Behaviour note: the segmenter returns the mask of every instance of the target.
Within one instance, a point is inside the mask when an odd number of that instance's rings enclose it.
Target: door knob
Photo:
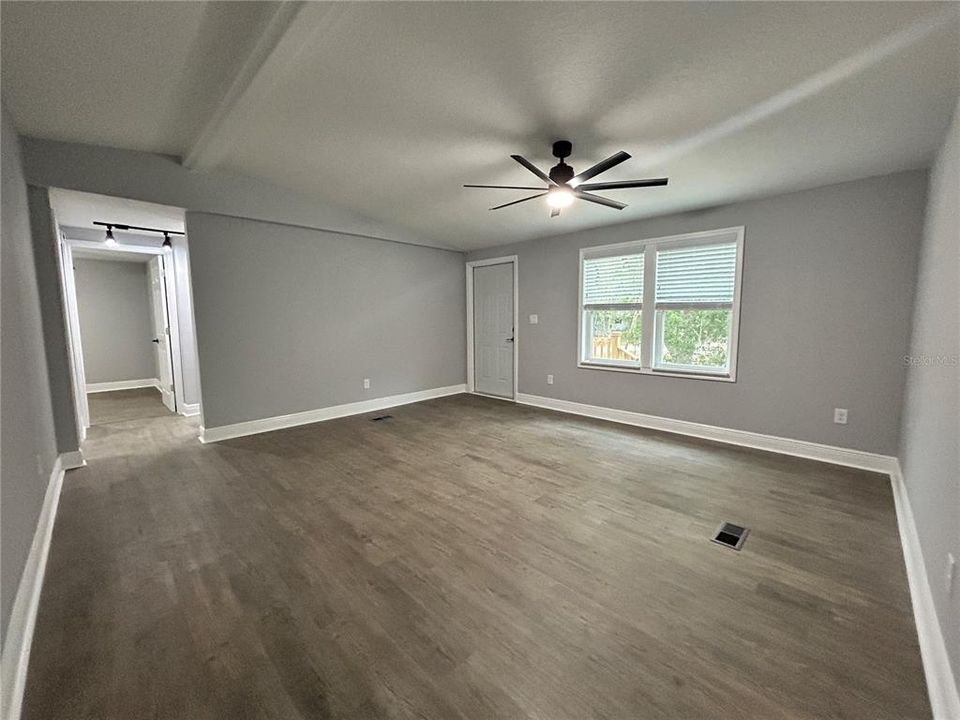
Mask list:
[[[514,342],[514,338],[512,337],[506,339],[506,342],[510,342],[510,343]]]
[[[151,342],[153,343],[157,343],[158,344],[160,342],[158,338],[153,338]]]

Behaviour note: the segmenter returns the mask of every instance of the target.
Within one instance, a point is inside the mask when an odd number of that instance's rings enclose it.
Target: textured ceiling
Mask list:
[[[177,154],[198,170],[221,168],[260,177],[418,234],[426,242],[471,249],[926,165],[942,138],[958,96],[960,25],[956,3],[392,3],[332,4],[184,3],[2,3],[3,93],[23,134]],[[578,202],[554,220],[540,200],[490,213],[487,207],[521,197],[523,192],[461,189],[462,183],[536,184],[535,178],[508,158],[520,152],[545,169],[551,165],[549,142],[563,138],[573,141],[572,165],[579,170],[621,149],[634,155],[602,180],[669,175],[668,188],[604,192],[630,205],[622,212]]]
[[[265,25],[274,4],[259,2],[4,2],[0,3],[0,28],[2,32],[2,86],[5,100],[11,104],[18,131],[32,136],[179,155],[223,95]]]

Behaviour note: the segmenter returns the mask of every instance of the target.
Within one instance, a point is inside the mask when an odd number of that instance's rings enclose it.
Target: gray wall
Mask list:
[[[60,262],[57,247],[59,240],[50,204],[48,188],[28,186],[27,193],[30,215],[32,239],[46,354],[47,367],[58,449],[61,453],[79,449],[78,421],[73,400],[73,381],[65,323],[65,314],[60,277]]]
[[[74,262],[79,320],[85,372],[87,384],[157,378],[150,307],[150,293],[146,263],[77,258]]]
[[[35,266],[31,242],[28,205],[15,130],[3,108],[0,133],[0,167],[2,199],[0,236],[0,396],[0,494],[2,501],[0,508],[0,630],[5,641],[13,602],[30,548],[51,471],[57,455],[54,424],[43,341],[43,331]]]
[[[36,139],[21,138],[27,182],[34,185],[84,191],[169,205],[194,210],[304,226],[313,228],[427,245],[436,243],[419,238],[411,231],[364,217],[350,211],[254,178],[222,172],[194,172],[183,167],[176,158],[149,153],[96,146]]]
[[[746,202],[709,210],[663,217],[473,252],[469,259],[519,254],[519,392],[892,455],[896,454],[905,371],[902,359],[908,344],[911,300],[923,219],[926,172],[912,171]],[[578,299],[578,248],[739,225],[746,227],[737,382],[731,383],[576,368]],[[849,409],[849,425],[843,426],[831,422],[835,406]],[[526,317],[539,314],[539,325],[529,325]],[[546,374],[555,375],[555,385],[546,385]]]
[[[901,465],[921,543],[933,599],[950,656],[955,680],[960,686],[960,577],[954,577],[952,592],[946,585],[947,554],[951,552],[960,563],[960,104],[932,172],[924,237],[921,253],[909,356],[914,364],[909,364],[901,444]]]
[[[187,219],[202,389],[204,426],[212,427],[465,382],[465,343],[464,256],[460,253],[190,211]],[[363,390],[362,378],[371,378],[371,390]]]

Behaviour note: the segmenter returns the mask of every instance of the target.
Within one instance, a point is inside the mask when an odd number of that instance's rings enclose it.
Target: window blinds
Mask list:
[[[643,294],[644,255],[641,253],[609,257],[587,258],[583,260],[583,304],[585,308],[616,306],[621,305],[638,306],[642,304]]]
[[[657,251],[657,274],[656,303],[658,308],[681,308],[696,307],[705,308],[732,307],[736,275],[737,243],[718,244],[698,245]]]

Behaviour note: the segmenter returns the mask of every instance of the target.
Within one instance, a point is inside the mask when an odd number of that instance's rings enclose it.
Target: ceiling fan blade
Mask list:
[[[552,186],[557,184],[545,173],[532,164],[532,163],[519,155],[511,155],[511,158],[523,166],[538,177]]]
[[[559,208],[552,208],[550,215],[551,218],[558,217],[561,213],[561,209]]]
[[[617,153],[591,167],[575,176],[570,182],[571,186],[576,186],[591,178],[608,170],[625,161],[632,156],[623,151]]]
[[[665,186],[668,184],[668,178],[655,178],[651,179],[606,182],[589,183],[578,185],[576,189],[585,190],[601,190],[620,189]]]
[[[575,193],[578,198],[616,209],[621,210],[628,206],[623,203],[605,198],[591,193],[577,190]]]
[[[530,196],[490,208],[490,210],[495,210],[503,208],[547,195],[547,192],[542,192],[535,195]]]
[[[544,190],[544,188],[531,186],[514,186],[492,185],[464,184],[463,187],[468,188],[481,188],[504,189],[534,190]]]

